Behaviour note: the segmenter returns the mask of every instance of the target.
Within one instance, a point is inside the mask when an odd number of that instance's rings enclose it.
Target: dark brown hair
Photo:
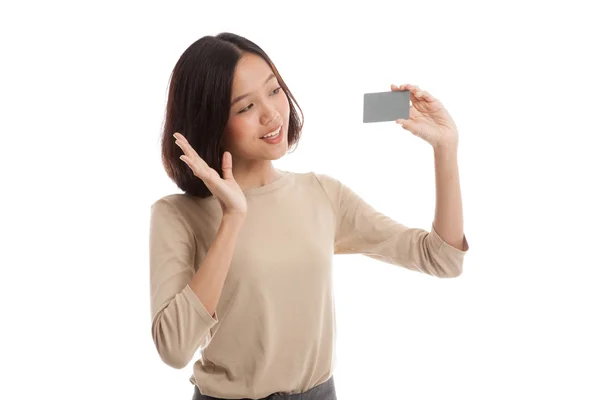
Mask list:
[[[290,107],[288,134],[288,152],[292,152],[300,139],[304,117],[302,111],[271,60],[259,46],[244,37],[228,32],[224,32],[214,36],[204,36],[189,46],[180,57],[173,70],[170,79],[168,98],[161,140],[161,152],[162,162],[167,174],[181,190],[187,194],[203,198],[213,196],[202,180],[194,175],[189,166],[179,158],[184,153],[175,143],[174,133],[179,132],[184,136],[202,159],[222,177],[223,135],[229,118],[232,87],[236,65],[244,53],[253,53],[264,59],[269,65],[287,96]],[[302,120],[293,105],[292,101],[298,106]]]

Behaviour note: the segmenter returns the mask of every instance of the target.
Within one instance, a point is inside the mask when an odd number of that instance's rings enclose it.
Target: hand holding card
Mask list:
[[[391,84],[391,92],[364,93],[363,123],[372,122],[395,121],[414,135],[421,138],[436,148],[447,147],[455,148],[458,144],[458,130],[451,116],[440,101],[427,92],[414,85],[406,84],[398,86]]]

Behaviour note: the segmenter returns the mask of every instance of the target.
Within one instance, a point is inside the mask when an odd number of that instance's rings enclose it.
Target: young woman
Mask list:
[[[150,268],[152,336],[161,360],[175,368],[185,368],[199,350],[190,381],[194,386],[194,399],[261,399],[270,398],[336,400],[334,381],[336,327],[331,264],[333,254],[363,254],[377,260],[442,278],[460,276],[468,245],[464,234],[457,163],[458,130],[440,101],[413,85],[392,86],[392,90],[411,90],[410,120],[398,120],[406,129],[433,145],[436,165],[437,206],[431,230],[407,227],[375,210],[348,187],[329,175],[312,172],[298,173],[276,169],[271,162],[284,156],[300,139],[303,122],[293,105],[297,103],[269,57],[254,43],[230,32],[201,38],[186,49],[172,71],[162,142],[162,160],[168,175],[184,193],[169,194],[151,205],[150,238]]]

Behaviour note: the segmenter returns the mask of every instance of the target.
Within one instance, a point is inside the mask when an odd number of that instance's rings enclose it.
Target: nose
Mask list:
[[[267,113],[266,121],[265,125],[271,125],[275,120],[276,122],[278,118],[278,114],[274,108],[270,108],[269,111],[269,113]]]

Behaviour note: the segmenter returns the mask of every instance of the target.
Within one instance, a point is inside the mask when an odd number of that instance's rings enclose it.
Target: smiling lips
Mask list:
[[[282,127],[282,125],[280,125],[276,130],[272,131],[269,133],[261,137],[261,139],[269,138],[269,137],[266,136],[273,135],[270,138],[271,138],[276,137],[277,133],[278,135]]]

